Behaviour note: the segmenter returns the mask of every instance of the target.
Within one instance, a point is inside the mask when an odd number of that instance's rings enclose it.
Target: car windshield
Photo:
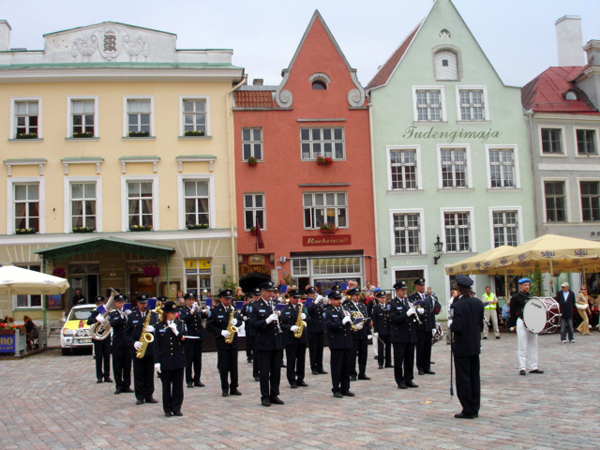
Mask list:
[[[86,320],[88,319],[93,308],[89,308],[91,309],[77,309],[72,310],[69,316],[68,320]]]

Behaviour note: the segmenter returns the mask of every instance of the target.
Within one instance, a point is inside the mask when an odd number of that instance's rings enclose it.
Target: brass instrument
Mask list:
[[[108,321],[108,317],[111,311],[115,309],[114,304],[114,300],[115,294],[120,294],[115,290],[111,288],[111,294],[107,303],[105,307],[106,311],[103,315],[104,319],[105,319],[102,323],[97,321],[90,326],[90,334],[93,339],[98,340],[104,340],[111,334],[112,328]]]
[[[363,322],[365,318],[363,314],[358,309],[356,310],[347,310],[346,308],[342,307],[343,310],[352,318],[352,322],[351,327],[352,327],[352,331],[358,331],[357,324],[353,323],[355,319],[360,318]]]
[[[302,316],[303,305],[299,302],[298,301],[298,306],[299,306],[297,318],[296,323],[295,325],[299,328],[298,329],[295,333],[294,331],[294,337],[298,339],[302,336],[304,329],[306,326],[306,322],[302,320],[301,314]]]
[[[234,325],[234,320],[235,308],[231,305],[231,310],[228,323],[227,330],[229,332],[229,336],[224,339],[224,340],[226,344],[230,344],[232,343],[236,333],[238,332],[238,328]]]
[[[410,308],[414,308],[415,310],[415,315],[414,313],[415,320],[420,326],[422,323],[418,313],[417,314],[416,309],[414,306],[414,301],[412,304],[408,299],[408,297],[406,297],[407,302]]]
[[[146,331],[146,329],[149,324],[152,314],[153,310],[148,310],[146,316],[146,317],[139,341],[143,345],[136,352],[136,358],[140,359],[144,358],[148,345],[154,341],[154,335]],[[160,315],[162,312],[162,302],[158,301],[154,310],[154,312]]]

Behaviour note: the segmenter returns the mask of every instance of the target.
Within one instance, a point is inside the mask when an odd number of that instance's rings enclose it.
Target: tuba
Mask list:
[[[105,308],[106,308],[106,312],[102,315],[106,319],[103,323],[96,322],[90,326],[90,334],[93,339],[98,340],[104,340],[111,334],[112,328],[108,320],[108,316],[111,311],[115,309],[114,304],[114,296],[119,293],[111,288],[111,294]]]
[[[238,328],[234,325],[234,321],[235,307],[231,306],[231,312],[229,316],[228,327],[227,325],[227,330],[229,333],[229,337],[225,338],[225,342],[226,344],[230,344],[232,343],[236,333],[238,332]]]

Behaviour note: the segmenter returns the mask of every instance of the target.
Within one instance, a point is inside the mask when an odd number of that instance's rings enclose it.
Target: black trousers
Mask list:
[[[309,353],[311,370],[314,371],[323,372],[323,361],[324,343],[325,333],[308,333],[308,337]]]
[[[252,336],[246,335],[246,354],[247,360],[249,360],[253,359],[254,355],[255,337],[256,336]]]
[[[431,353],[432,345],[432,335],[431,330],[425,331],[417,330],[417,347],[416,351],[417,357],[417,368],[426,371],[430,370]]]
[[[306,344],[298,342],[293,344],[288,345],[285,347],[287,364],[287,379],[290,384],[297,381],[303,381],[305,377]]]
[[[353,349],[330,349],[330,369],[332,381],[332,392],[347,392],[350,388],[350,367],[349,363],[352,352],[353,354]]]
[[[217,366],[220,374],[221,386],[222,391],[235,391],[238,387],[238,350],[229,348],[230,349],[218,349],[218,359]],[[230,383],[229,380],[229,374],[230,376]]]
[[[358,365],[359,369],[358,374],[360,376],[366,375],[366,369],[368,353],[368,341],[365,337],[364,339],[353,339],[354,347],[350,353],[349,358],[350,376],[355,377],[357,376],[356,366],[356,362],[358,358]]]
[[[96,375],[99,380],[104,378],[106,381],[110,376],[110,360],[111,346],[110,337],[104,340],[93,340],[94,352],[94,356],[96,364]]]
[[[113,363],[113,373],[117,391],[118,390],[128,389],[131,384],[131,372],[133,351],[128,348],[116,347],[118,348],[112,347]]]
[[[255,350],[255,356],[258,360],[260,380],[261,399],[269,398],[273,398],[279,395],[279,389],[281,372],[282,356],[282,350]]]
[[[184,348],[186,359],[186,368],[185,373],[186,383],[199,383],[200,381],[202,366],[202,340],[198,339],[184,339]]]
[[[457,357],[455,354],[454,361],[456,372],[456,378],[457,396],[463,408],[462,413],[469,415],[478,414],[480,407],[480,363],[478,355],[466,357]]]
[[[152,352],[150,351],[141,359],[134,357],[133,358],[134,389],[136,399],[141,400],[146,400],[152,398],[154,391],[154,361]]]
[[[378,362],[379,366],[389,367],[392,365],[391,352],[390,335],[380,335],[377,339],[378,351]]]
[[[393,343],[394,353],[394,372],[395,380],[398,385],[401,383],[405,383],[414,379],[414,364],[415,344],[409,343]]]
[[[163,370],[160,375],[162,386],[162,391],[163,409],[165,413],[173,412],[174,413],[181,411],[181,407],[184,399],[183,381],[184,375],[184,368],[173,370]]]

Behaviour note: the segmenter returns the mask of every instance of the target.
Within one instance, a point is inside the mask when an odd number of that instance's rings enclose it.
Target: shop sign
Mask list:
[[[449,143],[453,143],[457,138],[462,140],[467,139],[480,140],[481,143],[486,143],[491,138],[499,138],[502,134],[501,132],[490,128],[485,131],[468,131],[463,128],[459,130],[447,131],[440,131],[432,126],[427,131],[421,131],[414,125],[406,128],[402,137],[404,139],[428,139],[443,140]]]
[[[248,264],[251,265],[264,265],[265,263],[265,256],[261,255],[252,255],[248,257]]]
[[[322,236],[303,236],[303,246],[316,246],[339,245],[351,245],[351,235],[324,235]]]
[[[16,353],[16,334],[14,333],[12,334],[4,334],[0,335],[0,353]]]
[[[271,275],[271,270],[270,266],[266,264],[260,265],[252,265],[240,264],[239,268],[240,272],[240,276],[242,276],[253,273],[260,273],[264,274]]]
[[[211,259],[201,259],[199,260],[185,260],[185,274],[210,274],[211,268]]]

